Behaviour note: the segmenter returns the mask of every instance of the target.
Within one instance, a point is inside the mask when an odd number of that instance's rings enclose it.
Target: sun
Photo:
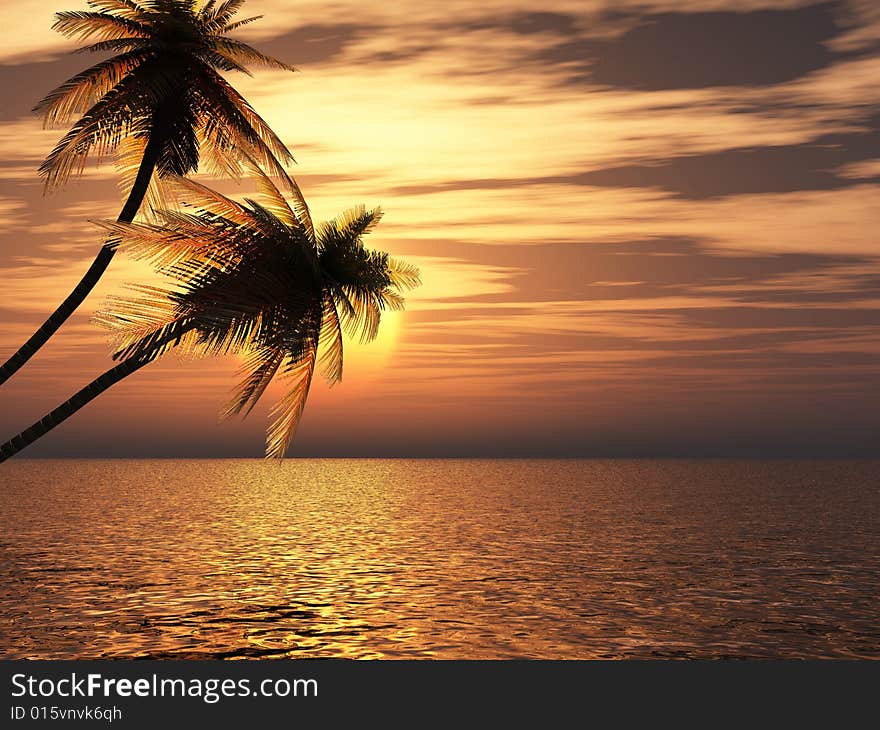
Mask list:
[[[381,318],[381,324],[377,338],[369,343],[361,343],[358,339],[346,337],[344,343],[344,374],[342,388],[346,383],[371,381],[379,378],[388,366],[394,352],[402,329],[403,313],[396,311],[383,311]]]

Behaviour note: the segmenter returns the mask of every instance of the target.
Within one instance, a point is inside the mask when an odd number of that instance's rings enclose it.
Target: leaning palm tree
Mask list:
[[[48,191],[61,185],[73,174],[81,173],[88,158],[116,153],[127,198],[117,221],[132,222],[146,196],[152,205],[161,205],[161,190],[153,176],[184,175],[199,168],[200,157],[211,171],[237,176],[242,150],[274,174],[285,176],[283,164],[292,160],[292,154],[252,107],[225,81],[220,72],[246,71],[247,64],[261,64],[289,70],[294,69],[225,34],[260,18],[232,19],[245,0],[208,1],[201,6],[194,0],[87,0],[93,11],[57,12],[54,29],[71,38],[94,41],[82,51],[117,53],[69,79],[45,97],[33,110],[42,114],[47,127],[76,121],[39,168]],[[0,368],[0,385],[7,380],[53,335],[93,289],[114,256],[115,246],[107,241],[78,285],[38,331]]]
[[[137,285],[132,294],[111,299],[109,308],[96,316],[99,322],[111,331],[116,350],[114,357],[122,361],[21,434],[0,446],[0,461],[7,459],[65,420],[102,392],[173,348],[193,355],[244,354],[242,378],[221,415],[249,413],[277,374],[290,380],[290,390],[272,410],[265,455],[282,458],[288,448],[305,405],[315,367],[319,367],[331,385],[343,379],[343,330],[367,342],[377,335],[382,310],[403,308],[401,292],[418,284],[418,269],[363,246],[361,239],[379,220],[381,211],[356,208],[314,229],[307,206],[294,183],[290,185],[291,205],[267,176],[258,173],[263,198],[239,203],[184,177],[174,179],[175,193],[184,210],[158,210],[156,223],[102,223],[130,256],[150,262],[173,282],[166,287]]]

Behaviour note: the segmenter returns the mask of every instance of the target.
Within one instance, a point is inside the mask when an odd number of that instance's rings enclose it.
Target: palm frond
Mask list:
[[[217,141],[232,141],[239,147],[243,147],[258,163],[261,167],[287,183],[290,179],[283,164],[293,161],[293,156],[284,144],[244,98],[215,71],[204,63],[198,71],[205,81],[196,88],[208,108],[215,116],[204,131],[211,140],[219,129],[222,133],[222,139]],[[235,147],[228,151],[234,155],[237,151]]]
[[[405,309],[405,298],[399,293],[391,289],[387,289],[381,294],[382,302],[381,310],[400,311]]]
[[[113,152],[126,136],[158,138],[156,168],[160,176],[184,175],[197,170],[202,157],[212,171],[235,176],[241,172],[241,152],[251,155],[264,169],[290,184],[284,165],[294,160],[289,150],[250,105],[218,73],[237,70],[247,74],[249,63],[291,68],[239,40],[224,37],[227,28],[240,27],[258,19],[254,16],[235,23],[230,21],[244,0],[200,3],[195,0],[87,0],[92,10],[57,12],[54,28],[68,37],[94,40],[82,52],[112,52],[117,54],[66,81],[37,106],[47,126],[81,116],[40,168],[49,189],[66,181],[71,174],[81,172],[88,157]]]
[[[376,338],[381,319],[381,310],[374,299],[364,290],[349,286],[340,286],[334,290],[334,300],[337,304],[341,304],[341,323],[348,334],[362,343],[370,342]]]
[[[93,152],[102,157],[114,151],[120,142],[132,129],[134,113],[122,94],[114,95],[113,90],[98,102],[74,125],[49,154],[39,168],[39,173],[45,177],[45,185],[47,190],[63,184],[73,174],[81,174],[84,169],[86,158]],[[116,88],[125,83],[124,79]]]
[[[143,222],[127,224],[109,220],[102,220],[94,222],[113,236],[112,240],[115,246],[126,253],[132,259],[150,262],[157,270],[164,271],[176,265],[183,260],[197,256],[210,246],[194,236],[188,235],[179,229],[173,230],[160,224]]]
[[[55,14],[56,19],[52,28],[64,36],[80,40],[84,40],[95,35],[99,36],[101,40],[108,40],[134,36],[139,37],[146,37],[150,31],[147,27],[133,19],[104,12],[82,11],[60,11]]]
[[[249,69],[238,60],[232,56],[211,48],[208,48],[200,50],[199,55],[212,66],[226,72],[233,71],[237,71],[251,77],[254,76]]]
[[[229,134],[224,126],[211,114],[203,117],[197,132],[200,143],[200,171],[219,177],[224,177],[238,180],[242,176],[241,151],[237,149],[234,137]]]
[[[153,124],[153,111],[155,99],[169,96],[176,83],[171,70],[153,62],[145,62],[138,65],[134,71],[126,75],[76,122],[43,162],[39,171],[46,179],[46,188],[50,189],[65,182],[71,174],[82,172],[87,158],[92,154],[104,156],[114,152],[122,139],[132,134],[148,135]],[[176,143],[184,137],[180,134],[176,134]]]
[[[253,235],[235,223],[215,217],[207,221],[200,216],[164,210],[154,212],[158,223],[138,222],[129,224],[106,220],[95,222],[112,236],[111,241],[130,258],[150,263],[157,271],[194,287],[201,285],[204,277],[212,269],[226,270],[238,264],[245,256],[254,255]],[[277,289],[276,279],[270,279],[268,284],[264,282],[268,292]]]
[[[118,360],[134,357],[152,360],[158,358],[169,349],[179,344],[182,337],[189,329],[188,324],[175,307],[170,290],[148,285],[136,285],[129,288],[138,294],[108,297],[106,308],[97,312],[93,319],[97,325],[109,331],[115,351],[113,357]]]
[[[245,156],[243,163],[245,170],[250,173],[257,186],[258,190],[261,195],[263,207],[289,227],[294,228],[299,226],[300,222],[297,216],[277,187],[250,156]]]
[[[386,264],[386,269],[389,275],[392,285],[400,291],[409,290],[418,287],[421,283],[420,271],[416,266],[394,258],[388,257]]]
[[[346,247],[355,246],[359,238],[369,233],[372,229],[381,219],[383,214],[379,207],[368,211],[363,204],[352,208],[330,221],[325,222],[321,225],[317,236],[319,245],[324,248],[328,248],[340,245]]]
[[[246,225],[250,219],[243,207],[238,203],[216,191],[189,178],[180,176],[172,176],[166,179],[168,184],[172,189],[179,203],[196,208],[226,219],[240,225]]]
[[[33,108],[33,112],[43,114],[45,127],[69,121],[74,115],[83,113],[115,87],[131,70],[144,61],[145,55],[140,52],[128,52],[98,63],[66,81],[47,95]]]
[[[220,419],[226,419],[243,411],[246,418],[260,398],[283,362],[284,356],[283,350],[279,348],[260,348],[251,353],[238,373],[243,379],[235,388],[231,398],[223,407],[220,414]]]
[[[259,235],[267,242],[271,241],[283,245],[296,241],[291,241],[291,233],[295,231],[269,209],[261,202],[251,198],[244,198],[247,211],[251,219],[251,225],[259,231]]]
[[[111,300],[108,310],[100,315],[97,321],[110,330],[117,348],[114,358],[137,357],[155,359],[174,346],[186,356],[201,356],[234,354],[249,350],[261,342],[260,335],[263,325],[264,306],[262,302],[253,302],[234,296],[235,286],[230,293],[214,286],[196,283],[200,280],[207,281],[213,277],[197,274],[173,288],[136,287],[144,296],[117,297]]]
[[[418,270],[383,253],[366,249],[360,240],[380,218],[381,211],[357,207],[321,227],[318,244],[306,238],[300,216],[254,159],[245,155],[242,162],[262,186],[262,202],[246,198],[240,203],[189,179],[171,176],[168,180],[183,209],[155,210],[158,222],[124,223],[105,221],[99,223],[132,257],[148,260],[173,283],[163,287],[137,287],[138,296],[117,297],[97,320],[113,334],[118,357],[156,358],[172,347],[192,355],[245,355],[240,380],[222,411],[222,417],[250,412],[275,377],[281,376],[291,381],[290,389],[272,409],[266,447],[267,457],[282,458],[290,445],[305,407],[316,365],[332,387],[343,375],[343,330],[363,341],[375,338],[383,311],[403,307],[402,291],[418,284]]]
[[[87,4],[91,7],[101,12],[114,13],[122,17],[130,19],[134,19],[146,13],[145,9],[132,0],[86,0]]]
[[[215,51],[228,59],[242,65],[251,64],[256,64],[293,72],[298,70],[290,65],[260,52],[248,44],[241,41],[229,38],[220,37],[212,39],[212,45]]]
[[[219,30],[228,24],[230,20],[244,4],[246,0],[225,0],[214,8],[215,3],[211,3],[211,9],[205,8],[202,12],[208,23],[208,27],[213,30]]]
[[[312,246],[316,246],[315,231],[309,207],[299,187],[294,178],[288,176],[284,180],[286,186],[292,197],[292,209],[296,217],[300,224],[304,229]]]
[[[213,11],[216,4],[216,0],[208,0],[204,3],[199,11],[199,15],[202,20],[207,20],[213,17]]]
[[[119,186],[123,199],[127,199],[134,184],[142,162],[147,142],[146,138],[129,136],[122,139],[116,149],[116,167],[119,174]],[[144,200],[139,210],[139,216],[148,221],[155,222],[161,220],[156,212],[161,210],[175,207],[176,199],[173,193],[173,189],[165,182],[166,178],[154,174],[151,177]]]
[[[186,100],[187,94],[181,89],[182,103],[179,103],[173,113],[166,115],[153,114],[150,136],[158,135],[162,142],[156,164],[156,172],[161,176],[181,176],[197,170],[199,161],[200,141],[197,129],[198,124],[197,113]]]
[[[318,364],[330,387],[342,381],[343,371],[343,340],[339,317],[333,297],[328,294],[324,298],[319,349]]]
[[[242,167],[256,181],[258,188],[265,200],[265,207],[292,228],[302,228],[306,235],[309,243],[314,247],[315,239],[314,227],[308,205],[295,179],[289,176],[285,176],[282,181],[292,197],[290,201],[283,195],[273,181],[251,156],[244,153]]]
[[[211,302],[211,306],[198,313],[196,320],[198,329],[198,340],[194,349],[201,355],[221,355],[238,354],[253,346],[259,339],[258,335],[262,327],[261,316],[261,308],[255,306],[252,311],[241,301],[224,307],[222,302]]]
[[[224,26],[221,30],[222,33],[228,33],[244,26],[248,25],[261,19],[265,16],[259,15],[257,16],[253,16]]]
[[[127,52],[134,50],[145,50],[148,46],[148,40],[138,37],[128,37],[100,41],[74,50],[74,54],[94,53],[98,52],[115,51]]]
[[[401,292],[419,284],[419,273],[416,267],[391,259],[387,253],[367,250],[361,242],[362,236],[371,230],[381,216],[380,210],[370,211],[361,206],[350,210],[341,216],[321,226],[318,235],[321,265],[342,324],[347,333],[363,342],[371,341],[377,336],[383,311],[403,309],[404,302]]]
[[[286,395],[273,408],[269,417],[273,419],[267,431],[266,456],[270,458],[283,458],[296,432],[307,400],[316,361],[316,348],[311,346],[302,358],[289,364],[285,370],[284,376],[292,380],[293,385]]]

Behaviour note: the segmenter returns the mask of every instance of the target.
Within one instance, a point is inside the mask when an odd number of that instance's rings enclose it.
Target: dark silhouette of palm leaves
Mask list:
[[[93,41],[81,51],[116,52],[114,56],[79,73],[50,93],[34,109],[44,115],[45,126],[74,123],[39,168],[49,190],[65,182],[71,174],[80,173],[90,155],[116,154],[127,199],[117,220],[132,222],[146,197],[149,209],[166,206],[159,180],[168,175],[182,175],[197,170],[201,159],[209,171],[237,176],[243,157],[255,160],[273,174],[287,180],[284,164],[293,160],[291,153],[253,108],[220,75],[220,71],[247,71],[249,63],[293,70],[288,66],[225,34],[260,17],[232,21],[245,0],[210,1],[199,7],[195,0],[87,0],[93,11],[57,12],[54,28],[68,37]],[[79,283],[49,318],[0,368],[0,385],[7,380],[41,348],[92,291],[114,256],[114,247],[109,243],[104,245]]]
[[[72,173],[81,172],[90,154],[102,156],[119,151],[122,164],[130,173],[136,171],[148,140],[154,139],[157,149],[156,169],[160,175],[184,175],[198,168],[201,156],[214,172],[236,174],[242,149],[274,175],[285,176],[283,164],[292,160],[290,152],[253,108],[223,78],[219,72],[238,71],[250,74],[246,66],[256,64],[291,70],[289,66],[225,34],[260,17],[235,22],[231,20],[244,1],[208,2],[200,8],[194,0],[86,0],[95,11],[57,12],[54,28],[66,36],[93,43],[79,50],[86,52],[114,51],[116,55],[79,73],[50,93],[35,107],[49,126],[77,120],[40,167],[48,188],[63,184]],[[124,139],[133,143],[120,148]]]
[[[380,211],[357,207],[315,229],[306,204],[294,182],[289,183],[289,202],[267,176],[252,166],[263,195],[238,203],[194,181],[175,177],[173,188],[182,210],[157,210],[159,221],[128,224],[105,221],[101,225],[120,240],[120,247],[134,258],[147,261],[174,282],[165,288],[136,286],[132,295],[114,298],[97,320],[113,333],[117,359],[151,361],[173,347],[193,355],[245,354],[240,381],[221,415],[248,414],[276,375],[290,380],[290,390],[274,408],[267,438],[267,456],[281,457],[286,452],[304,408],[316,365],[331,385],[343,379],[343,331],[366,342],[376,337],[383,310],[403,308],[402,292],[418,284],[418,269],[363,246],[362,239],[380,219]]]

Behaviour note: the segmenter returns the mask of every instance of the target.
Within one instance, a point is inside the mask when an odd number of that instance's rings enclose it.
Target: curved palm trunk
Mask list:
[[[6,381],[32,357],[51,337],[82,303],[98,282],[115,254],[115,248],[111,240],[104,245],[86,273],[72,292],[25,344],[0,367],[0,386]],[[149,139],[135,180],[127,200],[117,220],[126,223],[132,222],[146,195],[151,177],[158,160],[161,145],[158,134],[151,134]]]
[[[151,345],[150,354],[133,355],[101,375],[39,421],[5,443],[0,444],[0,463],[13,456],[60,424],[92,400],[115,384],[156,359],[164,352],[166,347],[175,347],[194,326],[190,321],[179,321],[176,327],[155,338],[145,338]]]
[[[54,428],[113,385],[150,362],[152,359],[132,357],[107,371],[78,392],[74,396],[27,429],[0,446],[0,463],[19,452]]]

